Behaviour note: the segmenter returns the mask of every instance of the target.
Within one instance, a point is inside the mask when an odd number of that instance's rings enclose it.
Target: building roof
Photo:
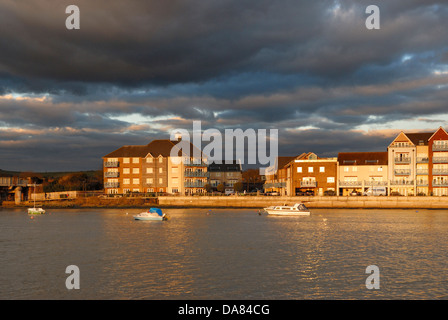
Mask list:
[[[172,148],[182,141],[172,141],[168,139],[161,139],[159,140],[152,140],[149,144],[145,145],[136,145],[124,146],[106,155],[105,157],[113,158],[114,157],[139,157],[144,158],[149,154],[154,157],[160,157],[158,156],[168,157],[170,156]],[[198,151],[202,156],[202,154],[193,144],[189,143],[190,151],[190,157],[194,157],[194,150]],[[179,151],[178,155],[181,156],[180,151],[182,146],[178,146],[179,147]]]
[[[434,132],[423,132],[419,133],[405,133],[405,134],[414,145],[428,145],[428,140],[433,136]]]
[[[388,165],[388,152],[345,152],[338,154],[338,159],[339,165],[354,165],[358,166],[365,165]]]

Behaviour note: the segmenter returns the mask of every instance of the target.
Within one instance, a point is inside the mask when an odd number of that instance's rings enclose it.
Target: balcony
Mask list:
[[[362,187],[362,181],[339,181],[339,187]]]
[[[429,182],[426,180],[417,180],[416,183],[417,187],[427,187],[429,186]]]
[[[403,157],[401,158],[395,158],[395,160],[394,160],[396,164],[410,164],[411,162],[411,158],[409,157]]]
[[[417,157],[416,162],[419,163],[429,163],[429,157]]]
[[[434,157],[432,160],[433,163],[448,163],[448,157]]]
[[[417,175],[427,175],[429,174],[429,170],[427,169],[417,169],[416,172]]]
[[[300,184],[301,187],[304,188],[313,188],[317,187],[317,182],[315,181],[301,181]]]
[[[188,171],[188,170],[184,172],[184,176],[187,177],[199,177],[208,178],[210,174],[208,173],[210,172],[198,171]]]
[[[105,172],[105,177],[108,178],[114,178],[119,177],[119,172]]]
[[[433,184],[434,187],[448,187],[448,180],[446,181],[434,181]]]
[[[365,186],[387,186],[388,184],[388,182],[386,181],[365,181]]]
[[[432,148],[433,151],[448,151],[448,145],[433,145]]]
[[[107,188],[118,188],[119,186],[119,182],[106,182],[105,184],[104,182],[104,187]]]
[[[412,180],[392,180],[394,181],[390,181],[390,185],[395,186],[412,186],[414,185],[414,181]]]
[[[411,174],[411,170],[405,169],[397,169],[399,170],[394,170],[394,175],[402,176],[406,176]]]
[[[114,161],[110,162],[106,162],[104,163],[104,167],[109,168],[119,167],[119,162],[117,161]]]
[[[188,167],[208,167],[208,164],[204,162],[185,162],[184,165]]]
[[[448,175],[448,168],[446,169],[433,169],[432,172],[433,175]]]
[[[206,183],[199,181],[190,182],[192,181],[187,181],[185,182],[184,183],[184,187],[189,188],[204,188]]]

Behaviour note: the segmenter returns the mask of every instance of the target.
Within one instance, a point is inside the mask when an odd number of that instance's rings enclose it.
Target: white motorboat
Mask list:
[[[28,208],[28,214],[44,214],[45,212],[46,211],[42,208],[36,208],[36,202],[35,187],[35,183],[34,185],[34,191],[33,195],[34,203],[34,207],[32,208]]]
[[[269,214],[272,215],[298,216],[306,216],[310,215],[310,210],[302,203],[297,203],[293,206],[285,206],[287,205],[279,206],[271,206],[263,209]]]
[[[136,220],[153,221],[159,221],[166,220],[168,219],[166,215],[167,214],[162,213],[162,210],[158,208],[150,208],[150,210],[146,211],[134,216],[135,221]]]

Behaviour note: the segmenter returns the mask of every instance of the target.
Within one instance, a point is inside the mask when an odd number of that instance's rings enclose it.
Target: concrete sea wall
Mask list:
[[[405,197],[406,196],[391,197],[379,196],[381,197],[365,196],[336,196],[332,197],[328,196],[318,197],[319,196],[307,197],[265,196],[164,196],[158,198],[158,203],[160,206],[179,207],[222,207],[245,208],[261,208],[273,205],[281,205],[285,204],[292,205],[295,203],[303,202],[310,208],[405,208],[417,208],[448,209],[448,197],[419,197],[415,196]]]

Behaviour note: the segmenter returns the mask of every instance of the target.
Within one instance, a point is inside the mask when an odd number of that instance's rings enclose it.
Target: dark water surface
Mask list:
[[[448,210],[345,210],[315,209],[310,217],[275,217],[258,214],[257,210],[213,209],[165,209],[172,219],[162,222],[133,221],[132,215],[142,210],[135,209],[117,209],[49,210],[48,214],[31,218],[25,210],[1,209],[0,217],[0,299],[270,299],[448,299]],[[366,289],[366,268],[371,264],[380,268],[380,290]],[[80,290],[67,290],[65,283],[68,276],[65,271],[70,264],[80,268]]]

